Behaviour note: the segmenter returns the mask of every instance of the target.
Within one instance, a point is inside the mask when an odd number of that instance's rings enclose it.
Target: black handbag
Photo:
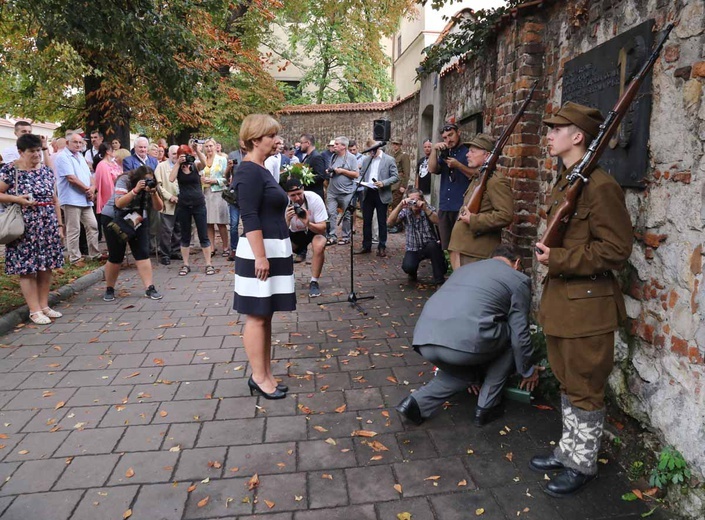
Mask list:
[[[229,204],[234,205],[232,206],[237,206],[238,204],[237,194],[235,188],[230,186],[221,191],[221,195],[224,200]]]

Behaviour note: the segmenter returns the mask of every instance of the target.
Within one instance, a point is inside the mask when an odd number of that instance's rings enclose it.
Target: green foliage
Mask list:
[[[388,68],[391,64],[382,47],[383,39],[394,34],[402,17],[415,14],[415,0],[389,0],[382,2],[372,2],[364,0],[300,0],[285,3],[276,20],[286,41],[282,42],[276,35],[266,38],[265,42],[276,56],[283,61],[285,67],[292,64],[303,72],[300,87],[301,96],[293,96],[284,89],[284,95],[295,103],[323,103],[364,102],[390,98],[393,93],[393,86],[389,78]]]
[[[636,481],[643,477],[645,472],[645,468],[643,462],[639,460],[633,461],[627,470],[627,476],[630,481]]]
[[[481,52],[492,37],[493,28],[502,16],[525,0],[508,0],[505,6],[492,9],[481,9],[474,11],[470,16],[458,18],[452,17],[456,25],[456,29],[444,37],[441,42],[428,46],[424,50],[426,57],[422,62],[417,80],[434,72],[438,72],[455,57],[471,57]],[[436,8],[453,1],[439,0],[434,0],[432,6]]]
[[[687,466],[687,463],[680,452],[672,446],[667,446],[660,454],[657,467],[652,470],[651,476],[649,482],[651,486],[662,488],[670,484],[679,485],[685,484],[686,480],[691,477],[691,473]]]

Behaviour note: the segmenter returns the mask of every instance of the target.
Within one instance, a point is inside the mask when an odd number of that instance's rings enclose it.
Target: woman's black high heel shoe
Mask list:
[[[287,394],[283,391],[278,388],[275,388],[275,391],[271,393],[267,393],[263,391],[257,383],[253,379],[251,375],[248,381],[248,386],[250,389],[251,396],[254,395],[255,391],[259,392],[265,399],[272,400],[281,399],[285,398]]]
[[[286,384],[280,383],[278,383],[276,387],[277,389],[283,392],[288,392],[289,388]]]

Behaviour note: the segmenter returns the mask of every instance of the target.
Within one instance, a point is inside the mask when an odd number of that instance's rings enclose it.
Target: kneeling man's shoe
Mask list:
[[[396,406],[396,410],[401,414],[407,419],[417,425],[423,424],[424,419],[421,414],[418,404],[413,396],[408,396],[401,402]]]
[[[546,486],[545,492],[550,495],[558,498],[572,495],[576,493],[597,477],[597,475],[589,475],[582,473],[570,468],[568,468],[553,478]]]
[[[562,462],[557,459],[553,453],[546,456],[533,456],[529,463],[529,468],[534,471],[542,473],[542,472],[560,470],[565,468]]]
[[[480,427],[502,416],[504,411],[500,404],[490,408],[485,408],[477,406],[475,410],[475,416],[473,421],[474,425]]]

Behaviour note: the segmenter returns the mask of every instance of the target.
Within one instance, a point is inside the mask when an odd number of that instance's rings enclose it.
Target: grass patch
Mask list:
[[[0,315],[3,315],[25,304],[20,288],[19,281],[19,276],[15,275],[8,276],[4,274],[5,268],[5,261],[4,257],[0,257],[0,295]],[[61,268],[53,271],[51,290],[53,291],[66,284],[71,283],[82,276],[91,272],[101,267],[102,263],[98,261],[87,260],[85,267],[77,267],[67,263]]]

